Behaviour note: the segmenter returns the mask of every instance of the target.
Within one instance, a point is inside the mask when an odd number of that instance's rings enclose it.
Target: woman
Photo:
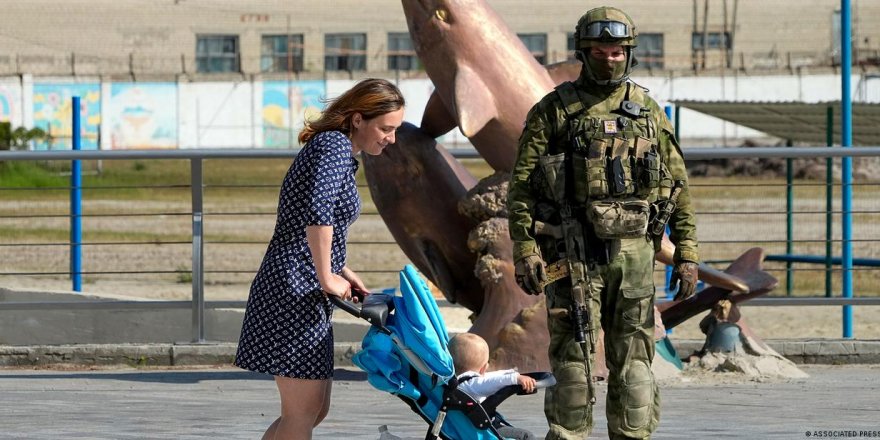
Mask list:
[[[287,173],[281,189],[275,231],[251,288],[235,362],[240,368],[274,375],[281,399],[281,415],[265,432],[262,439],[311,439],[313,428],[323,420],[329,409],[333,366],[332,307],[327,295],[350,299],[352,290],[367,291],[361,279],[345,265],[347,230],[360,212],[360,203],[354,177],[359,164],[353,156],[360,152],[379,155],[387,145],[395,142],[395,130],[401,125],[405,104],[401,92],[387,80],[366,79],[331,102],[317,121],[307,122],[299,137],[304,146]]]

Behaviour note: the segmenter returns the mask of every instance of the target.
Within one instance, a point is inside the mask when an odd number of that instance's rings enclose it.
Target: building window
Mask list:
[[[261,54],[261,72],[301,72],[303,69],[303,34],[290,35],[265,35],[262,37]]]
[[[327,34],[325,37],[325,71],[361,71],[366,70],[366,34],[361,34],[347,33],[345,34]]]
[[[411,38],[408,33],[388,33],[388,70],[392,71],[397,70],[420,70],[420,62],[414,50]]]
[[[705,45],[703,41],[703,32],[692,32],[692,50],[713,49],[720,49],[724,48],[729,49],[730,38],[729,33],[713,32],[708,32]]]
[[[529,51],[535,58],[539,64],[546,64],[546,34],[518,34],[518,36]]]
[[[637,38],[638,40],[638,45],[635,49],[635,56],[638,61],[640,66],[650,69],[664,69],[663,34],[657,33],[640,33]]]
[[[570,59],[574,59],[575,57],[575,44],[574,33],[570,32],[567,35],[567,48],[568,58]]]
[[[204,73],[239,72],[239,47],[238,36],[234,35],[201,35],[197,37],[196,59],[197,63],[197,72]]]

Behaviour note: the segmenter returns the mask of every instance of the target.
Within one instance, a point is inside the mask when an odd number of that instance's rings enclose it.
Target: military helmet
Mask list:
[[[590,10],[581,17],[577,23],[574,36],[575,42],[575,50],[580,50],[602,44],[616,44],[633,47],[637,46],[637,30],[628,14],[619,9],[612,7],[599,7]]]

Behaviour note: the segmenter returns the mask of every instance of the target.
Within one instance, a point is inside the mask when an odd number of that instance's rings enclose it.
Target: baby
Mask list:
[[[504,387],[512,385],[521,385],[526,392],[531,393],[536,389],[536,380],[528,376],[520,375],[515,369],[487,372],[489,357],[489,350],[487,342],[481,336],[471,333],[461,333],[451,339],[448,346],[454,362],[455,373],[459,381],[458,389],[466,393],[476,400],[481,403],[489,396],[494,394]],[[499,434],[505,439],[526,440],[537,440],[533,433],[527,430],[510,426],[495,426]]]
[[[521,375],[514,369],[487,372],[489,357],[489,350],[487,342],[481,336],[471,333],[460,333],[451,339],[448,346],[454,362],[455,373],[460,383],[458,389],[465,392],[479,402],[483,402],[488,397],[503,388],[510,385],[520,385],[528,394],[536,389],[536,380],[528,376]]]

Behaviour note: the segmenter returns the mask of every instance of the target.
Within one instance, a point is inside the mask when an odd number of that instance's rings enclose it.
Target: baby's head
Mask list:
[[[489,356],[489,348],[487,343],[481,336],[471,333],[460,333],[452,338],[447,346],[454,361],[455,374],[461,374],[467,371],[474,371],[483,374],[488,366]]]

